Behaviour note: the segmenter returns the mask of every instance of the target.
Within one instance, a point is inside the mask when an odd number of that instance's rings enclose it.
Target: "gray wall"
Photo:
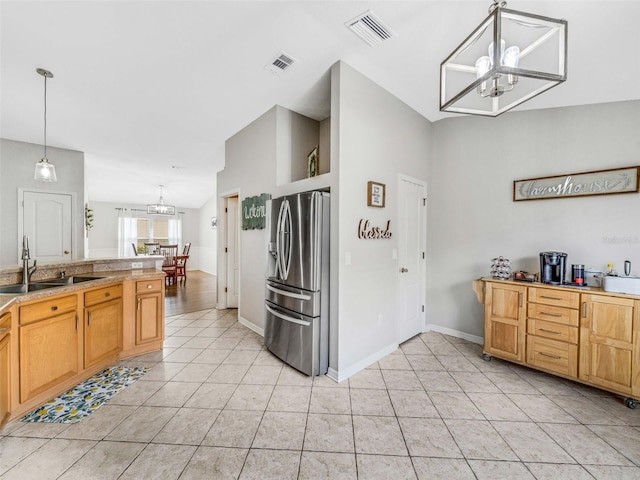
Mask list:
[[[75,244],[74,259],[84,259],[84,153],[47,146],[47,158],[55,165],[58,180],[55,184],[33,180],[35,165],[43,156],[43,145],[0,139],[0,217],[0,266],[10,266],[19,264],[18,239],[18,188],[36,189],[46,192],[54,192],[75,193],[75,216],[74,220],[75,234],[74,242]]]
[[[568,264],[580,263],[603,270],[610,261],[621,270],[624,260],[632,260],[634,274],[640,274],[640,194],[629,194],[512,202],[513,180],[640,165],[640,101],[625,102],[522,112],[509,112],[497,118],[457,117],[433,123],[434,145],[428,185],[428,253],[427,322],[440,328],[482,336],[483,310],[471,289],[471,279],[488,276],[492,258],[501,255],[510,259],[514,270],[539,271],[538,256],[540,251],[557,250],[568,253]]]

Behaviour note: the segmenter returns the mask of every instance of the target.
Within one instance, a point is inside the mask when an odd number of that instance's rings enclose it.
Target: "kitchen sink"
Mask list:
[[[18,294],[25,293],[33,291],[42,290],[62,286],[61,284],[41,283],[31,283],[27,285],[21,284],[17,284],[0,286],[0,294]]]
[[[37,284],[47,285],[46,284],[66,285],[80,283],[104,278],[105,277],[89,276],[79,276],[75,276],[61,277],[38,281]]]

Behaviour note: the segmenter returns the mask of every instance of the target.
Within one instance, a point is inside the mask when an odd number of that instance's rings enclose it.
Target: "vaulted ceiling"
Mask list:
[[[52,71],[55,77],[48,82],[48,144],[86,152],[86,181],[91,201],[146,203],[156,201],[163,183],[165,201],[186,208],[199,208],[215,191],[216,173],[224,167],[224,141],[277,103],[318,120],[328,116],[329,68],[338,60],[345,61],[433,122],[446,117],[438,110],[439,64],[484,18],[492,1],[260,1],[1,1],[0,137],[42,144],[42,78],[35,71],[38,66]],[[637,50],[640,43],[640,0],[614,1],[510,1],[508,8],[568,20],[568,81],[518,108],[524,110],[640,99],[640,64]],[[345,22],[370,9],[398,35],[376,46],[369,46],[345,27]],[[296,60],[284,73],[274,74],[264,67],[283,51]]]

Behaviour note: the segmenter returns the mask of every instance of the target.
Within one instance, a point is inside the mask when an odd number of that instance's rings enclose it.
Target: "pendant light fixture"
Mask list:
[[[175,215],[176,210],[175,206],[165,204],[162,193],[163,191],[163,185],[159,185],[160,189],[160,196],[159,201],[155,204],[147,204],[147,214],[164,215]]]
[[[50,163],[47,157],[47,138],[46,134],[47,126],[47,78],[53,78],[53,73],[47,70],[37,67],[36,72],[44,77],[44,157],[36,164],[34,178],[36,180],[46,182],[58,182],[54,165]]]
[[[440,65],[440,111],[474,114],[495,117],[565,81],[567,77],[567,21],[506,9],[507,2],[494,0],[489,10],[489,15]]]

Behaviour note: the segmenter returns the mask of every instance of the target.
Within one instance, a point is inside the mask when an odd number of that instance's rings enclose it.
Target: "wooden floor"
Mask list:
[[[165,290],[165,317],[215,308],[217,301],[217,277],[201,271],[195,271],[188,271],[187,276],[187,281],[176,285],[167,286]]]

